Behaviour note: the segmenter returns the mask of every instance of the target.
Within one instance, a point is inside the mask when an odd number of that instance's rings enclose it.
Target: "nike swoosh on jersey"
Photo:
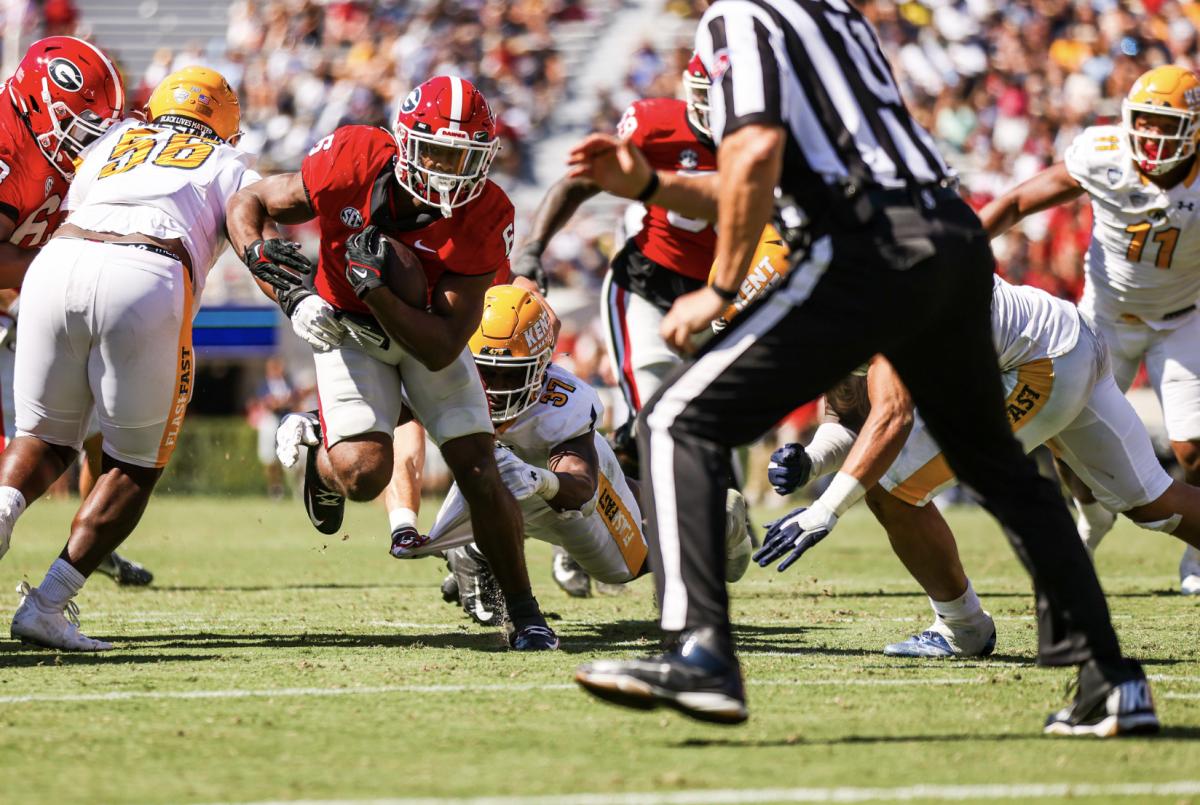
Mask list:
[[[433,253],[437,253],[437,250],[423,245],[421,240],[419,239],[414,243],[414,247],[421,250]]]

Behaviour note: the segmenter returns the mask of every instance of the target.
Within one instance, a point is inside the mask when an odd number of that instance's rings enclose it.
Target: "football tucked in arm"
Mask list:
[[[424,309],[428,306],[428,285],[424,269],[417,255],[404,244],[397,240],[384,236],[391,249],[385,274],[388,287],[400,300],[413,307]]]

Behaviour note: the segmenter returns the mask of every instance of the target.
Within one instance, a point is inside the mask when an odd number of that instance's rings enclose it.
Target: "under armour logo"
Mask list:
[[[1178,208],[1182,210],[1185,209],[1189,211],[1193,211],[1195,206],[1195,202],[1179,200],[1178,204]]]

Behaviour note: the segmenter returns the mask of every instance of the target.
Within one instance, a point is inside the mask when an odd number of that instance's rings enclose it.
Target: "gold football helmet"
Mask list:
[[[1193,156],[1200,131],[1200,81],[1194,73],[1181,67],[1169,65],[1152,69],[1138,78],[1122,103],[1122,127],[1129,141],[1135,162],[1144,174],[1162,175]],[[1155,126],[1138,125],[1141,116],[1154,117]]]
[[[739,289],[737,296],[722,313],[720,318],[714,322],[714,329],[718,331],[722,329],[747,306],[767,293],[782,281],[790,271],[789,249],[773,225],[767,224],[762,233],[759,243],[751,260],[750,267]],[[708,279],[710,286],[715,281],[715,262]]]
[[[240,136],[240,106],[237,94],[221,74],[208,68],[197,66],[190,66],[171,73],[156,87],[147,104],[147,118],[153,122],[165,117],[165,122],[174,122],[190,129],[197,123],[204,129],[196,133],[209,134],[226,143],[235,144]]]
[[[556,339],[549,314],[537,297],[525,290],[509,284],[491,287],[486,293],[481,323],[469,343],[489,401],[492,421],[497,424],[510,421],[536,403],[543,386],[546,370],[552,359]]]

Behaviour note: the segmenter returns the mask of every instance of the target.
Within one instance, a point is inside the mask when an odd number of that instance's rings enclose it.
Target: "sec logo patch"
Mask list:
[[[364,225],[364,220],[362,215],[358,209],[351,207],[346,207],[340,212],[340,217],[343,223],[348,227],[354,229],[361,229]]]

